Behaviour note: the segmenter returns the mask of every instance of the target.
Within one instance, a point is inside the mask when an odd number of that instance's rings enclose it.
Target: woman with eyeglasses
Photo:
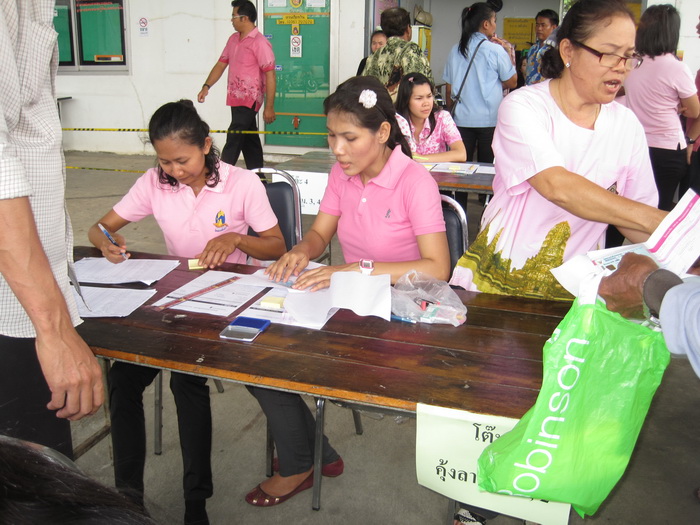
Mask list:
[[[675,7],[667,4],[650,6],[642,15],[636,36],[636,50],[643,55],[644,59],[640,67],[633,71],[625,82],[626,104],[637,115],[645,130],[654,175],[659,194],[659,209],[670,211],[674,205],[674,195],[680,183],[681,196],[687,189],[687,181],[682,180],[688,176],[687,141],[678,114],[695,119],[700,113],[700,104],[694,80],[690,68],[676,57],[680,28],[680,16]]]
[[[604,247],[607,224],[614,224],[631,242],[643,242],[653,232],[666,214],[656,208],[658,196],[654,182],[643,129],[632,112],[614,100],[628,73],[641,62],[635,54],[635,29],[633,15],[621,0],[580,0],[570,9],[558,31],[557,45],[544,54],[541,70],[548,80],[517,90],[504,99],[499,111],[494,141],[496,175],[493,183],[494,195],[482,218],[482,231],[458,263],[451,282],[467,289],[502,294],[568,300],[573,298],[553,277],[550,270],[576,255]]]

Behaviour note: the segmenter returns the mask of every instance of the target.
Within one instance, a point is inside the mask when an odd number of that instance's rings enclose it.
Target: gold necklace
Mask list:
[[[561,104],[561,109],[564,114],[567,118],[573,122],[578,125],[577,121],[571,118],[569,111],[562,93],[561,88],[562,79],[559,77],[557,85],[557,90]],[[594,129],[595,123],[599,115],[601,108],[601,104],[596,104],[595,114],[592,123],[589,125],[581,126],[590,129]]]

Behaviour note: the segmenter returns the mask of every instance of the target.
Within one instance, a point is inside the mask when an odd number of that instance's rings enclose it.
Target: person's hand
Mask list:
[[[297,276],[308,266],[310,260],[308,254],[297,246],[285,254],[264,270],[271,280],[278,282],[287,282],[292,275]]]
[[[359,265],[356,263],[350,263],[350,264],[334,266],[325,266],[307,271],[300,275],[292,287],[292,288],[301,290],[316,291],[330,286],[331,275],[336,272],[341,271],[359,271]]]
[[[274,109],[274,107],[269,105],[266,105],[263,114],[264,123],[269,124],[273,123],[276,119],[276,115]]]
[[[508,42],[495,35],[491,38],[491,41],[500,45],[506,50],[509,54],[512,48],[512,45]]]
[[[209,241],[202,252],[196,256],[198,259],[198,264],[203,267],[214,268],[224,263],[230,254],[235,251],[241,239],[241,235],[237,233],[228,233],[215,237]]]
[[[100,247],[102,255],[109,261],[116,264],[125,261],[124,254],[127,259],[132,255],[127,252],[125,239],[122,235],[115,233],[111,235],[120,246],[113,245],[105,236],[105,238]]]
[[[654,271],[659,268],[651,258],[635,253],[627,253],[622,258],[616,271],[610,275],[603,278],[598,291],[599,295],[606,301],[606,305],[609,310],[620,313],[624,318],[643,318],[643,285],[646,278]]]
[[[197,96],[197,99],[199,103],[203,103],[204,102],[207,95],[208,95],[209,89],[207,86],[203,86]]]
[[[48,410],[57,410],[56,416],[74,421],[95,413],[104,401],[104,391],[101,369],[96,358],[88,346],[80,337],[72,326],[69,325],[59,330],[56,335],[47,337],[37,333],[36,344],[37,355],[45,378],[51,392],[51,399],[47,406]]]

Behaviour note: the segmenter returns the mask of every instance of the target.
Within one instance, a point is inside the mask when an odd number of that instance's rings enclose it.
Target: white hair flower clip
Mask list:
[[[359,99],[359,102],[367,109],[371,109],[376,105],[377,101],[377,96],[374,90],[366,89],[361,92]]]

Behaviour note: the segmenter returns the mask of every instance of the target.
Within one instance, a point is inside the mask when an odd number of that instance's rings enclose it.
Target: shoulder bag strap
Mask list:
[[[456,96],[455,97],[450,110],[450,114],[453,116],[457,106],[460,100],[460,96],[468,75],[472,66],[475,57],[477,53],[479,48],[486,40],[486,38],[483,38],[476,47],[468,65],[468,67]]]

